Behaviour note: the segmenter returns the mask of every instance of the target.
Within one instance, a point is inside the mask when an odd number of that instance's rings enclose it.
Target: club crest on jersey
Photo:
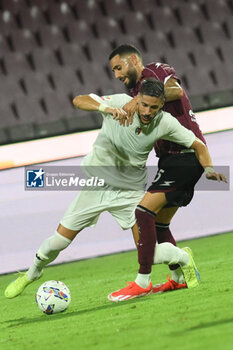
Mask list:
[[[139,135],[140,134],[142,129],[139,127],[138,126],[135,130],[135,134]]]

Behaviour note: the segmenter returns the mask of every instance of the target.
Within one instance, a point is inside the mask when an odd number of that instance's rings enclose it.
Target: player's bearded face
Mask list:
[[[115,75],[116,79],[118,79],[123,82],[125,86],[129,89],[133,88],[136,84],[138,79],[138,73],[136,68],[131,62],[129,57],[122,58],[118,55],[117,55],[110,60],[110,64]]]
[[[150,96],[146,95],[141,95],[141,93],[139,97],[138,108],[138,113],[141,123],[146,125],[150,123],[155,117],[162,107],[163,107],[164,103],[163,99],[159,97]]]

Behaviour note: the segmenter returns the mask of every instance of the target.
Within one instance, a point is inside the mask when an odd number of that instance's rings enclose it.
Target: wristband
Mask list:
[[[204,168],[205,174],[210,173],[214,173],[215,172],[213,168],[214,167],[208,166]]]
[[[99,111],[101,112],[105,112],[106,108],[107,108],[107,106],[103,104],[100,104],[98,108]]]

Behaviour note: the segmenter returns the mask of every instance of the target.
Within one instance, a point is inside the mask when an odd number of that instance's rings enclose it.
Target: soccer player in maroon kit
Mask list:
[[[140,267],[139,271],[142,275],[142,279],[138,278],[139,286],[141,281],[141,287],[146,288],[143,277],[149,275],[153,261],[152,250],[145,248],[154,245],[155,238],[158,243],[169,242],[175,245],[177,244],[170,230],[169,225],[178,208],[189,204],[194,194],[194,186],[201,176],[204,170],[200,165],[193,150],[185,148],[177,144],[163,140],[159,140],[154,147],[157,157],[159,157],[158,170],[155,179],[137,209],[135,213],[140,232],[140,236],[134,237],[137,244]],[[120,46],[113,50],[109,57],[110,64],[116,78],[122,81],[129,90],[131,95],[134,99],[124,106],[124,110],[128,112],[128,119],[120,122],[129,125],[133,120],[133,114],[137,109],[138,93],[140,92],[142,81],[148,78],[154,78],[162,81],[165,86],[165,99],[164,110],[168,112],[180,122],[183,126],[192,131],[199,140],[206,144],[205,140],[195,118],[191,104],[184,89],[180,85],[180,81],[172,67],[163,63],[154,63],[147,64],[144,68],[141,54],[138,49],[131,45],[126,45]],[[163,292],[183,288],[188,288],[181,267],[176,264],[169,265],[172,275],[172,279],[169,278],[167,282],[153,287],[152,293]],[[155,215],[150,197],[150,193],[161,193],[165,195],[165,204],[159,212]],[[212,167],[205,168],[206,177],[211,179],[211,173],[215,172]],[[117,296],[113,292],[108,299],[113,301],[119,301]],[[126,289],[125,294],[130,293],[132,289]],[[156,221],[155,225],[151,226],[154,219]],[[218,181],[225,180],[221,177]],[[195,174],[192,169],[196,169]]]

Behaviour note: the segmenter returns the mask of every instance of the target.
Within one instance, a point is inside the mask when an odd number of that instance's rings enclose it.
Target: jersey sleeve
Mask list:
[[[110,107],[117,108],[121,108],[133,98],[131,97],[126,94],[117,94],[106,96],[101,96],[101,97],[94,94],[89,94],[89,96],[98,102]]]
[[[160,124],[162,134],[161,139],[173,142],[181,145],[187,148],[190,148],[196,138],[195,134],[190,130],[181,125],[178,120],[173,117],[168,113],[164,113],[163,117]]]

